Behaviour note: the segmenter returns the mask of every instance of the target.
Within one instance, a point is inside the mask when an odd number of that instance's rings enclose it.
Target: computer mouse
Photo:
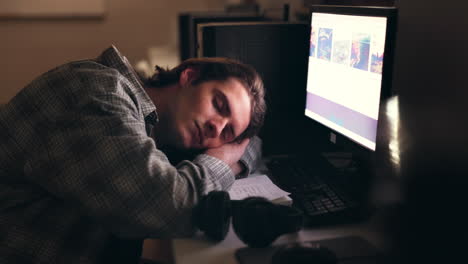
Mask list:
[[[277,250],[272,254],[271,264],[332,264],[336,264],[338,260],[335,254],[331,250],[316,243],[312,242],[298,242],[300,243],[295,243],[279,246]]]

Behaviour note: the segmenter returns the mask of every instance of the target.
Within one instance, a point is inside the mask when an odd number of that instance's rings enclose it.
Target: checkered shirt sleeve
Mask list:
[[[234,175],[227,164],[209,155],[199,155],[192,161],[184,161],[174,166],[170,164],[165,154],[158,150],[154,140],[147,135],[145,117],[156,109],[117,50],[113,47],[104,52],[99,59],[74,62],[63,65],[44,74],[22,90],[0,111],[0,225],[0,263],[7,263],[90,263],[98,263],[113,240],[136,240],[150,237],[167,238],[190,236],[195,231],[191,219],[192,208],[198,201],[200,196],[214,190],[227,190],[234,182]]]

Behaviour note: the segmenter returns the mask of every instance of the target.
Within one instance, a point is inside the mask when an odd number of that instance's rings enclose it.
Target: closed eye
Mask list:
[[[230,110],[229,105],[225,96],[225,95],[220,92],[216,92],[216,93],[213,99],[213,104],[216,110],[223,116],[229,116],[230,114]]]
[[[216,96],[213,99],[213,104],[215,108],[218,113],[222,114],[223,108],[223,104],[221,100],[221,99]]]
[[[219,114],[224,117],[228,117],[231,115],[231,111],[230,107],[229,102],[225,94],[218,90],[216,90],[214,95],[213,98],[213,103],[214,107]],[[235,133],[234,129],[232,125],[228,123],[224,128],[221,135],[223,140],[227,142],[233,141],[235,138]]]

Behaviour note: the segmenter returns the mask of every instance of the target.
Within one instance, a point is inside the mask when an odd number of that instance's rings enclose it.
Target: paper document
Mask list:
[[[261,174],[253,175],[246,178],[240,179],[235,181],[229,192],[231,200],[241,200],[248,197],[254,196],[258,196],[263,197],[269,200],[274,200],[283,197],[287,196],[291,194],[281,189],[277,186],[265,175]]]

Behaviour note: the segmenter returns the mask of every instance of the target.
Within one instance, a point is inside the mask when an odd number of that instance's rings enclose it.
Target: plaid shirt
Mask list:
[[[191,221],[191,210],[201,195],[214,190],[227,190],[234,181],[234,176],[228,165],[218,159],[204,154],[196,156],[192,161],[183,161],[174,166],[170,164],[166,155],[158,149],[153,138],[148,136],[151,126],[157,122],[156,108],[140,84],[138,78],[125,58],[113,46],[106,50],[96,59],[73,62],[57,67],[39,77],[17,94],[0,112],[0,263],[137,263],[141,248],[142,239],[150,237],[163,238],[185,237],[193,234],[194,228]],[[250,169],[258,157],[259,141],[253,139],[242,160]]]

